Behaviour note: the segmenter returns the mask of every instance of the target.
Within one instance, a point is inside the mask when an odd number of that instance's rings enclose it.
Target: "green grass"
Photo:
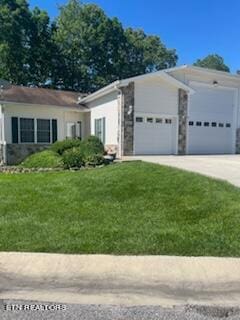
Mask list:
[[[20,165],[21,167],[30,168],[58,168],[63,166],[62,159],[62,157],[56,153],[51,150],[45,150],[31,155],[24,160]]]
[[[37,173],[12,175],[0,174],[0,251],[24,251],[74,253],[141,254],[184,255],[240,256],[240,189],[234,187],[227,183],[215,180],[199,175],[162,166],[138,162],[131,162],[90,170],[71,172]]]

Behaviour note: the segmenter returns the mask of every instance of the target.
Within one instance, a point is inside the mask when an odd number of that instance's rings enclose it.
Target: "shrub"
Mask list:
[[[100,165],[104,163],[104,159],[102,154],[100,154],[88,153],[90,154],[84,153],[84,158],[83,158],[85,165],[90,166],[95,166]]]
[[[60,155],[64,155],[62,154],[67,150],[71,149],[75,147],[79,147],[81,145],[81,141],[78,139],[66,139],[62,141],[58,141],[53,144],[51,148],[52,150]]]
[[[63,162],[64,168],[68,169],[73,168],[79,168],[84,165],[84,161],[83,159],[84,157],[82,152],[80,148],[74,147],[74,148],[66,150],[63,154]]]
[[[58,168],[63,166],[63,164],[61,156],[51,150],[45,150],[31,155],[26,158],[19,166],[21,167],[28,168]]]
[[[83,140],[81,148],[82,147],[85,151],[86,153],[91,154],[99,154],[103,155],[104,153],[104,146],[100,139],[98,137],[94,136],[90,136]]]

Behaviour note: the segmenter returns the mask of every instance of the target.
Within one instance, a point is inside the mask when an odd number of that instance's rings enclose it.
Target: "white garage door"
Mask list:
[[[176,119],[169,117],[156,117],[150,116],[148,117],[136,116],[135,119],[134,144],[135,154],[171,154],[175,153],[175,143],[174,143],[176,135]]]
[[[222,154],[233,153],[234,116],[234,91],[232,90],[212,87],[208,87],[201,85],[196,85],[190,85],[195,89],[195,93],[191,97],[189,109],[188,136],[188,154]]]

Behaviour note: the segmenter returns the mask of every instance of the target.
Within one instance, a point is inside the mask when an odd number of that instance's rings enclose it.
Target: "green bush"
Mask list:
[[[64,168],[68,169],[73,168],[79,168],[84,165],[84,156],[80,148],[78,147],[74,147],[74,148],[66,150],[63,154],[63,158],[62,156]]]
[[[83,154],[84,158],[83,156],[84,164],[87,166],[95,166],[100,165],[104,163],[104,159],[102,154],[98,154],[90,153],[89,154],[85,153]]]
[[[82,141],[82,145],[81,146],[86,153],[89,154],[99,154],[103,155],[104,153],[104,146],[100,139],[98,137],[94,136],[90,136],[88,137]]]
[[[60,155],[56,153],[51,150],[45,150],[31,155],[26,158],[19,166],[26,168],[58,168],[63,166],[62,159]]]
[[[81,145],[81,141],[78,139],[66,139],[62,141],[58,141],[53,144],[51,148],[52,150],[60,155],[64,155],[63,154],[66,150],[71,149],[75,147],[79,147]]]

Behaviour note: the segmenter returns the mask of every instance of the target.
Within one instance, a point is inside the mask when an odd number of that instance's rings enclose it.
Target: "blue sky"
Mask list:
[[[102,7],[109,16],[114,16],[118,17],[125,27],[143,28],[146,33],[159,35],[165,45],[169,48],[176,48],[179,57],[178,64],[192,64],[197,58],[201,58],[210,53],[217,53],[225,58],[225,63],[231,68],[232,73],[240,68],[240,0],[146,0],[93,0],[83,2],[91,2],[97,4]],[[30,6],[37,6],[48,11],[52,19],[58,15],[58,5],[66,3],[66,0],[29,0]]]

